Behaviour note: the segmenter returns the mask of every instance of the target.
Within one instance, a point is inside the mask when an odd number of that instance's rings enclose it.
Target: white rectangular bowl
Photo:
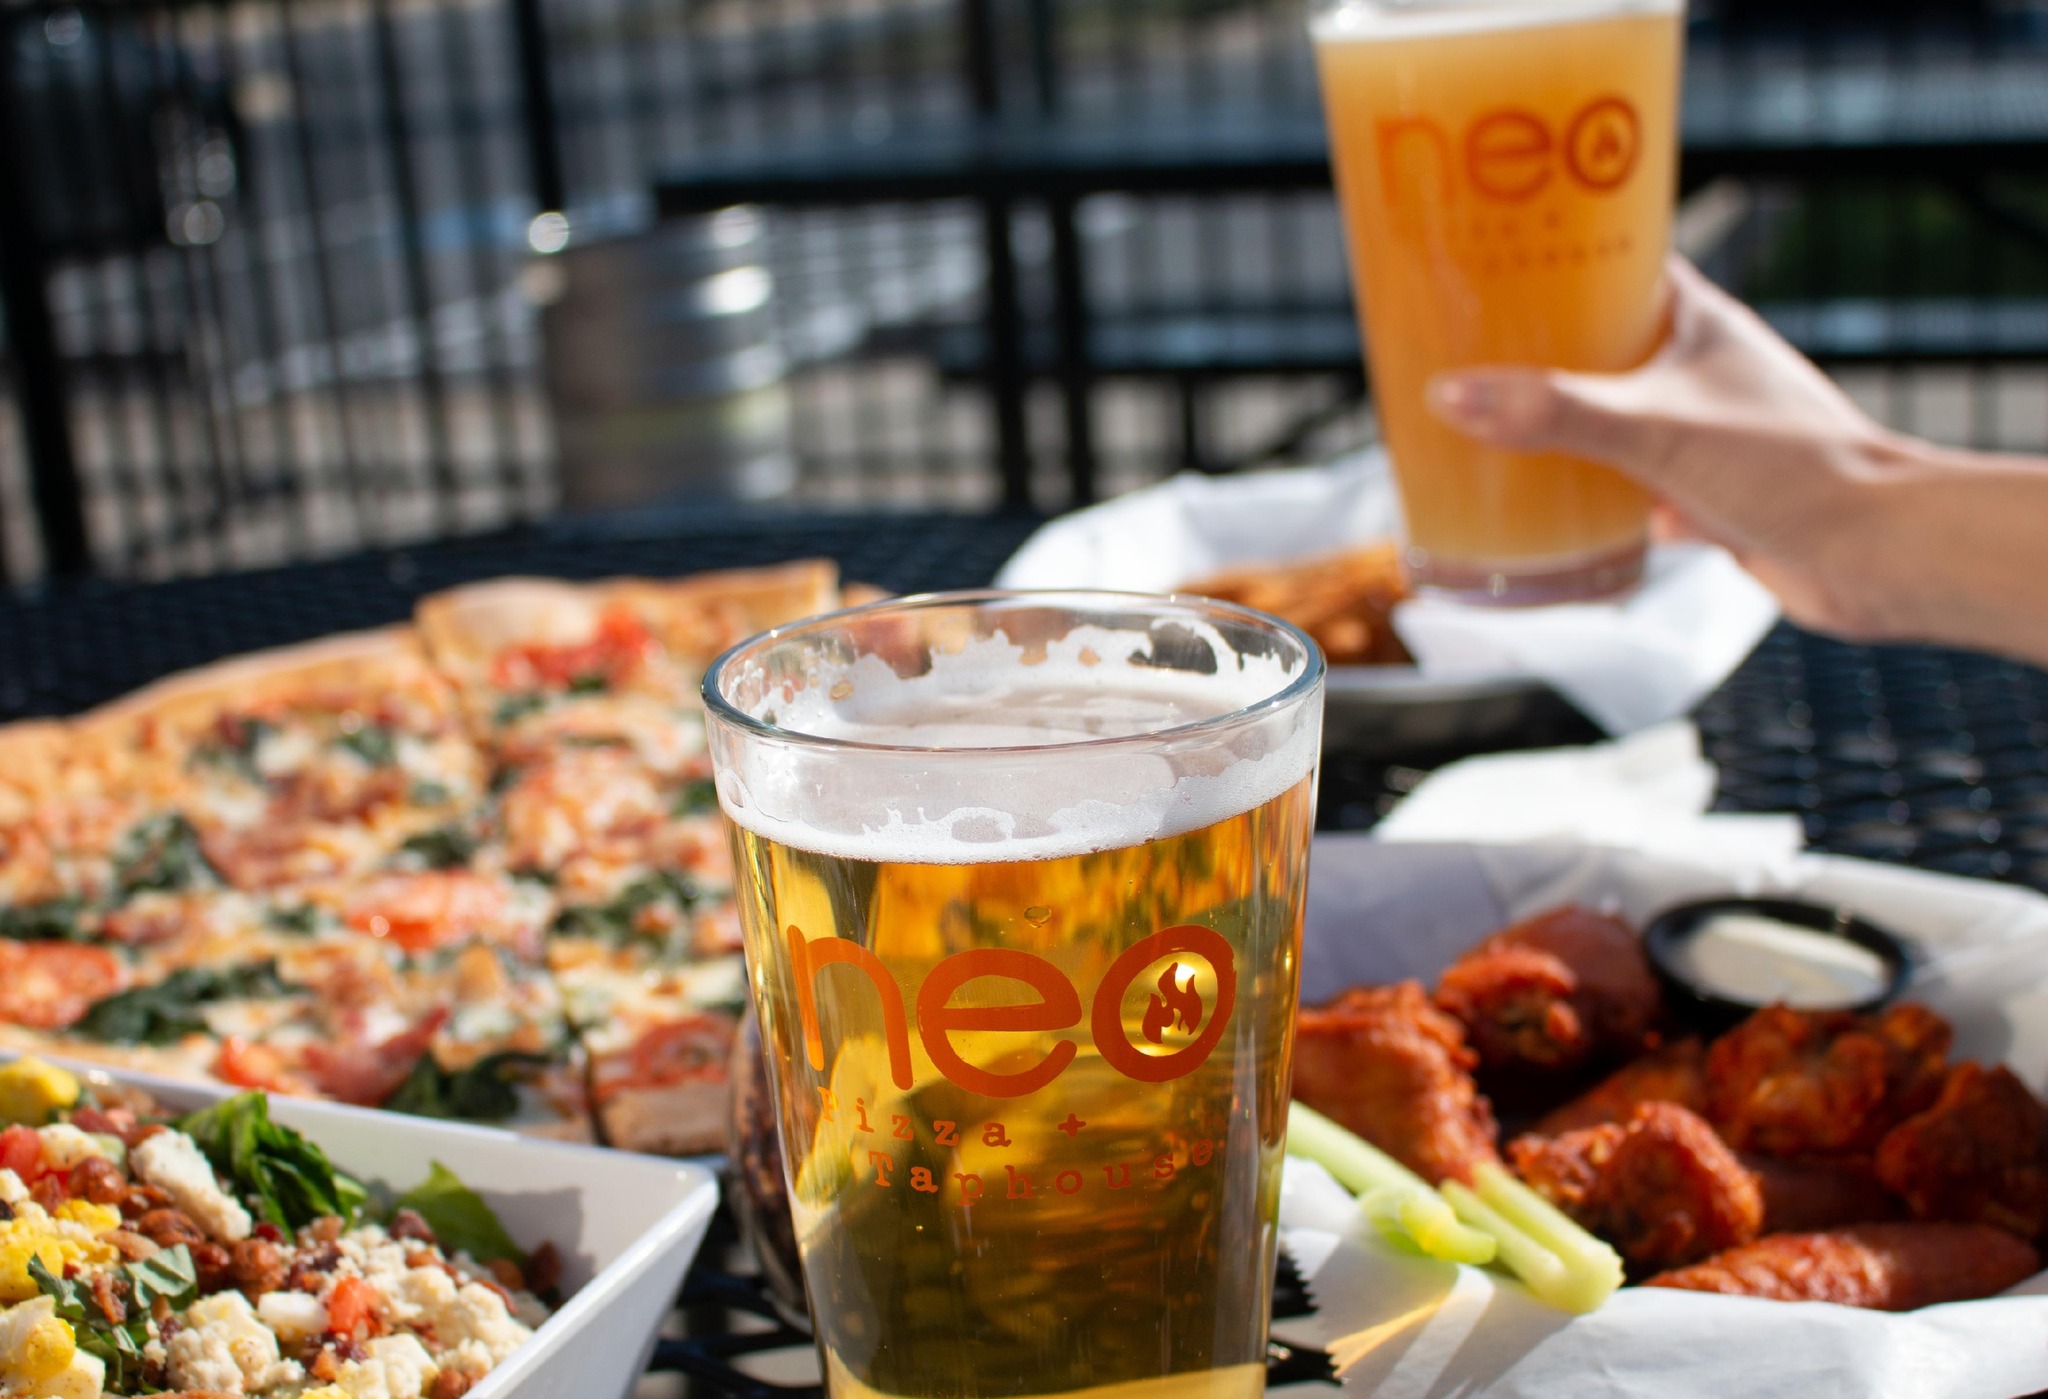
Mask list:
[[[688,1267],[705,1236],[719,1197],[715,1177],[700,1164],[535,1140],[493,1129],[275,1096],[271,1114],[322,1147],[338,1167],[366,1182],[381,1182],[400,1193],[424,1179],[438,1160],[491,1204],[513,1239],[528,1249],[550,1240],[561,1253],[564,1303],[526,1344],[468,1393],[473,1399],[607,1399],[628,1394],[642,1372]],[[72,1063],[87,1080],[126,1084],[144,1090],[172,1109],[187,1110],[218,1101],[233,1091]]]

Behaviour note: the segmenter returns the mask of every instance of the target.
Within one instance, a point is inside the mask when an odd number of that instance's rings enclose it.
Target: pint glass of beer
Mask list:
[[[1683,40],[1682,0],[1339,0],[1313,21],[1333,158],[1378,411],[1406,509],[1413,572],[1421,585],[1479,600],[1536,603],[1597,596],[1625,589],[1641,575],[1649,507],[1642,489],[1610,470],[1562,455],[1509,453],[1473,443],[1435,419],[1424,404],[1425,384],[1440,371],[1491,363],[1609,372],[1630,369],[1651,355],[1664,329],[1660,289],[1675,189],[1676,118]]]
[[[1286,623],[1219,603],[1123,595],[986,593],[889,602],[773,632],[729,652],[704,681],[719,798],[729,819],[751,987],[771,1067],[803,1271],[828,1391],[836,1399],[1091,1395],[1091,1399],[1249,1399],[1264,1393],[1264,1362],[1324,673],[1314,645]]]

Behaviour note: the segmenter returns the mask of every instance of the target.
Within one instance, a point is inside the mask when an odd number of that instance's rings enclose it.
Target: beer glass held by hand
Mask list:
[[[1413,571],[1420,585],[1480,600],[1535,603],[1613,594],[1639,579],[1648,533],[1648,499],[1639,486],[1607,468],[1557,453],[1522,454],[1471,442],[1437,420],[1424,406],[1425,385],[1440,371],[1487,363],[1619,372],[1647,360],[1663,334],[1661,283],[1675,188],[1677,105],[1683,42],[1682,0],[1339,0],[1313,22],[1331,144],[1378,413],[1404,501]]]
[[[951,1399],[1089,1394],[1104,1399],[1247,1399],[1261,1395],[1320,712],[1323,666],[1311,642],[1286,624],[1219,603],[1099,594],[970,594],[883,604],[773,633],[730,652],[705,680],[720,800],[731,822],[749,973],[777,1093],[805,1284],[831,1395]]]

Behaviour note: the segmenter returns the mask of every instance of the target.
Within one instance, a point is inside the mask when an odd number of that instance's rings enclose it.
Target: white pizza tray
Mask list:
[[[1662,1399],[1734,1399],[1791,1394],[2004,1399],[2048,1388],[2048,1273],[1999,1298],[1891,1315],[1830,1306],[1627,1289],[1592,1316],[1574,1319],[1548,1309],[1493,1273],[1395,1254],[1360,1226],[1351,1200],[1317,1168],[1290,1161],[1282,1207],[1283,1240],[1308,1278],[1319,1312],[1275,1327],[1280,1338],[1331,1350],[1343,1364],[1345,1388],[1381,1396],[1658,1396]],[[1923,960],[1908,995],[1947,1016],[1956,1026],[1955,1058],[2007,1062],[2037,1093],[2048,1086],[2048,899],[2021,889],[1824,856],[1712,866],[1579,845],[1388,845],[1344,835],[1316,841],[1302,969],[1304,1002],[1321,1003],[1351,985],[1434,976],[1461,952],[1508,921],[1571,901],[1613,909],[1637,924],[1677,903],[1723,894],[1780,895],[1853,908],[1914,942]]]
[[[525,1138],[497,1130],[273,1095],[271,1114],[322,1147],[338,1167],[366,1182],[381,1181],[399,1193],[425,1179],[434,1161],[443,1164],[490,1203],[512,1238],[528,1248],[552,1240],[561,1254],[563,1303],[528,1342],[468,1393],[474,1399],[609,1399],[629,1393],[644,1367],[690,1263],[704,1239],[718,1200],[716,1180],[703,1165]],[[232,1095],[233,1090],[71,1063],[87,1081],[123,1083],[145,1091],[173,1110],[190,1110]]]

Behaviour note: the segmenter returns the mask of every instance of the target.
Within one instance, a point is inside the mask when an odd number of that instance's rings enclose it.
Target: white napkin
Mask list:
[[[1395,626],[1429,678],[1539,676],[1613,734],[1629,733],[1686,713],[1740,664],[1778,616],[1774,598],[1721,550],[1699,543],[1653,548],[1644,586],[1615,602],[1515,609],[1469,606],[1437,598],[1411,600],[1396,611]],[[997,585],[1011,588],[1102,588],[1158,593],[1244,563],[1297,561],[1399,533],[1399,506],[1385,452],[1375,449],[1323,466],[1251,473],[1223,478],[1184,475],[1053,521],[1031,538],[998,574]]]
[[[1795,856],[1804,844],[1803,825],[1796,816],[1708,813],[1718,784],[1715,768],[1701,753],[1697,732],[1688,721],[1673,721],[1617,741],[1590,746],[1493,755],[1455,762],[1427,778],[1374,829],[1380,841],[1506,843],[1569,841],[1739,866],[1774,863]]]
[[[1628,734],[1691,710],[1736,669],[1773,625],[1779,613],[1774,597],[1718,546],[1682,542],[1653,548],[1641,588],[1615,601],[1517,609],[1472,606],[1429,595],[1412,599],[1395,610],[1395,627],[1425,673],[1447,677],[1513,672],[1540,676],[1610,733]]]

